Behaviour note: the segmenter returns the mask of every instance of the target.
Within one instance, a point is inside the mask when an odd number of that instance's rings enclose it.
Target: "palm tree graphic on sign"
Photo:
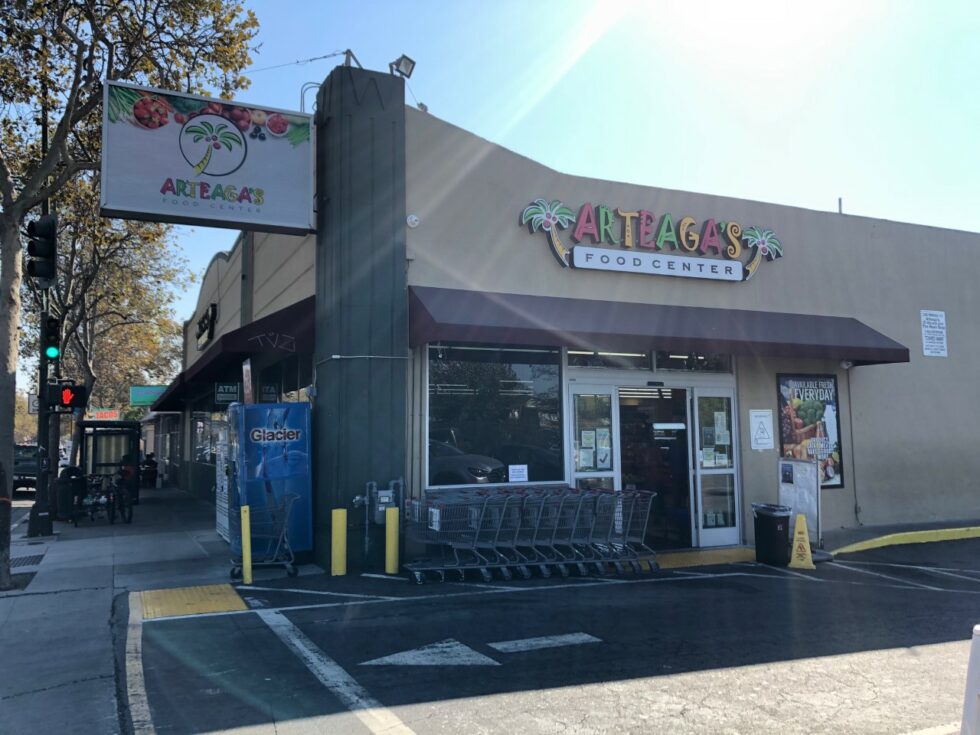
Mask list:
[[[543,229],[548,238],[553,254],[563,267],[568,267],[570,249],[565,247],[561,241],[558,230],[567,228],[569,224],[575,222],[575,217],[572,211],[559,200],[555,200],[550,203],[543,199],[537,199],[523,210],[521,217],[521,224],[527,224],[529,229],[532,233]]]
[[[748,227],[742,237],[748,246],[755,249],[753,256],[746,266],[746,273],[745,280],[749,280],[754,274],[764,257],[770,261],[783,256],[782,244],[773,231],[766,229],[760,229],[756,227]]]
[[[236,133],[231,131],[228,125],[223,124],[213,125],[207,121],[201,121],[196,124],[186,127],[183,132],[186,136],[193,136],[193,143],[208,142],[202,158],[194,167],[195,174],[199,175],[204,172],[211,160],[213,152],[225,148],[230,152],[235,145],[243,146],[242,138]]]

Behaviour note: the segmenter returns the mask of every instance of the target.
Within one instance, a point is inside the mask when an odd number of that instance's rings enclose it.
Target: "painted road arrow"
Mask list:
[[[486,644],[490,647],[502,653],[511,653],[584,644],[600,643],[601,639],[583,632],[569,634],[496,642]]]
[[[454,639],[450,638],[418,648],[363,662],[361,665],[435,666],[496,666],[500,665],[497,661],[476,651]]]

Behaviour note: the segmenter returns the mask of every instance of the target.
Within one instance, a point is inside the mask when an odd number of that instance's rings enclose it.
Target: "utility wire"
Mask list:
[[[255,69],[245,70],[247,74],[270,70],[281,68],[289,66],[306,64],[314,61],[327,59],[339,56],[342,56],[347,52],[343,51],[337,51],[324,55],[271,66]]]

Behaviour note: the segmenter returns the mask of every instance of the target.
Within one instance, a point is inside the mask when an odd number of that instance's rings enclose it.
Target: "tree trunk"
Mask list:
[[[10,572],[11,509],[13,471],[16,376],[18,356],[18,328],[21,311],[20,293],[22,277],[22,259],[18,221],[7,213],[0,217],[0,463],[2,483],[0,487],[0,591],[12,587]]]

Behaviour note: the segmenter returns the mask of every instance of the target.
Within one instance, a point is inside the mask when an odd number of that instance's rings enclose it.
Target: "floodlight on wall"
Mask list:
[[[415,61],[403,54],[399,58],[389,64],[389,69],[391,74],[397,73],[406,79],[411,77],[415,66]]]

